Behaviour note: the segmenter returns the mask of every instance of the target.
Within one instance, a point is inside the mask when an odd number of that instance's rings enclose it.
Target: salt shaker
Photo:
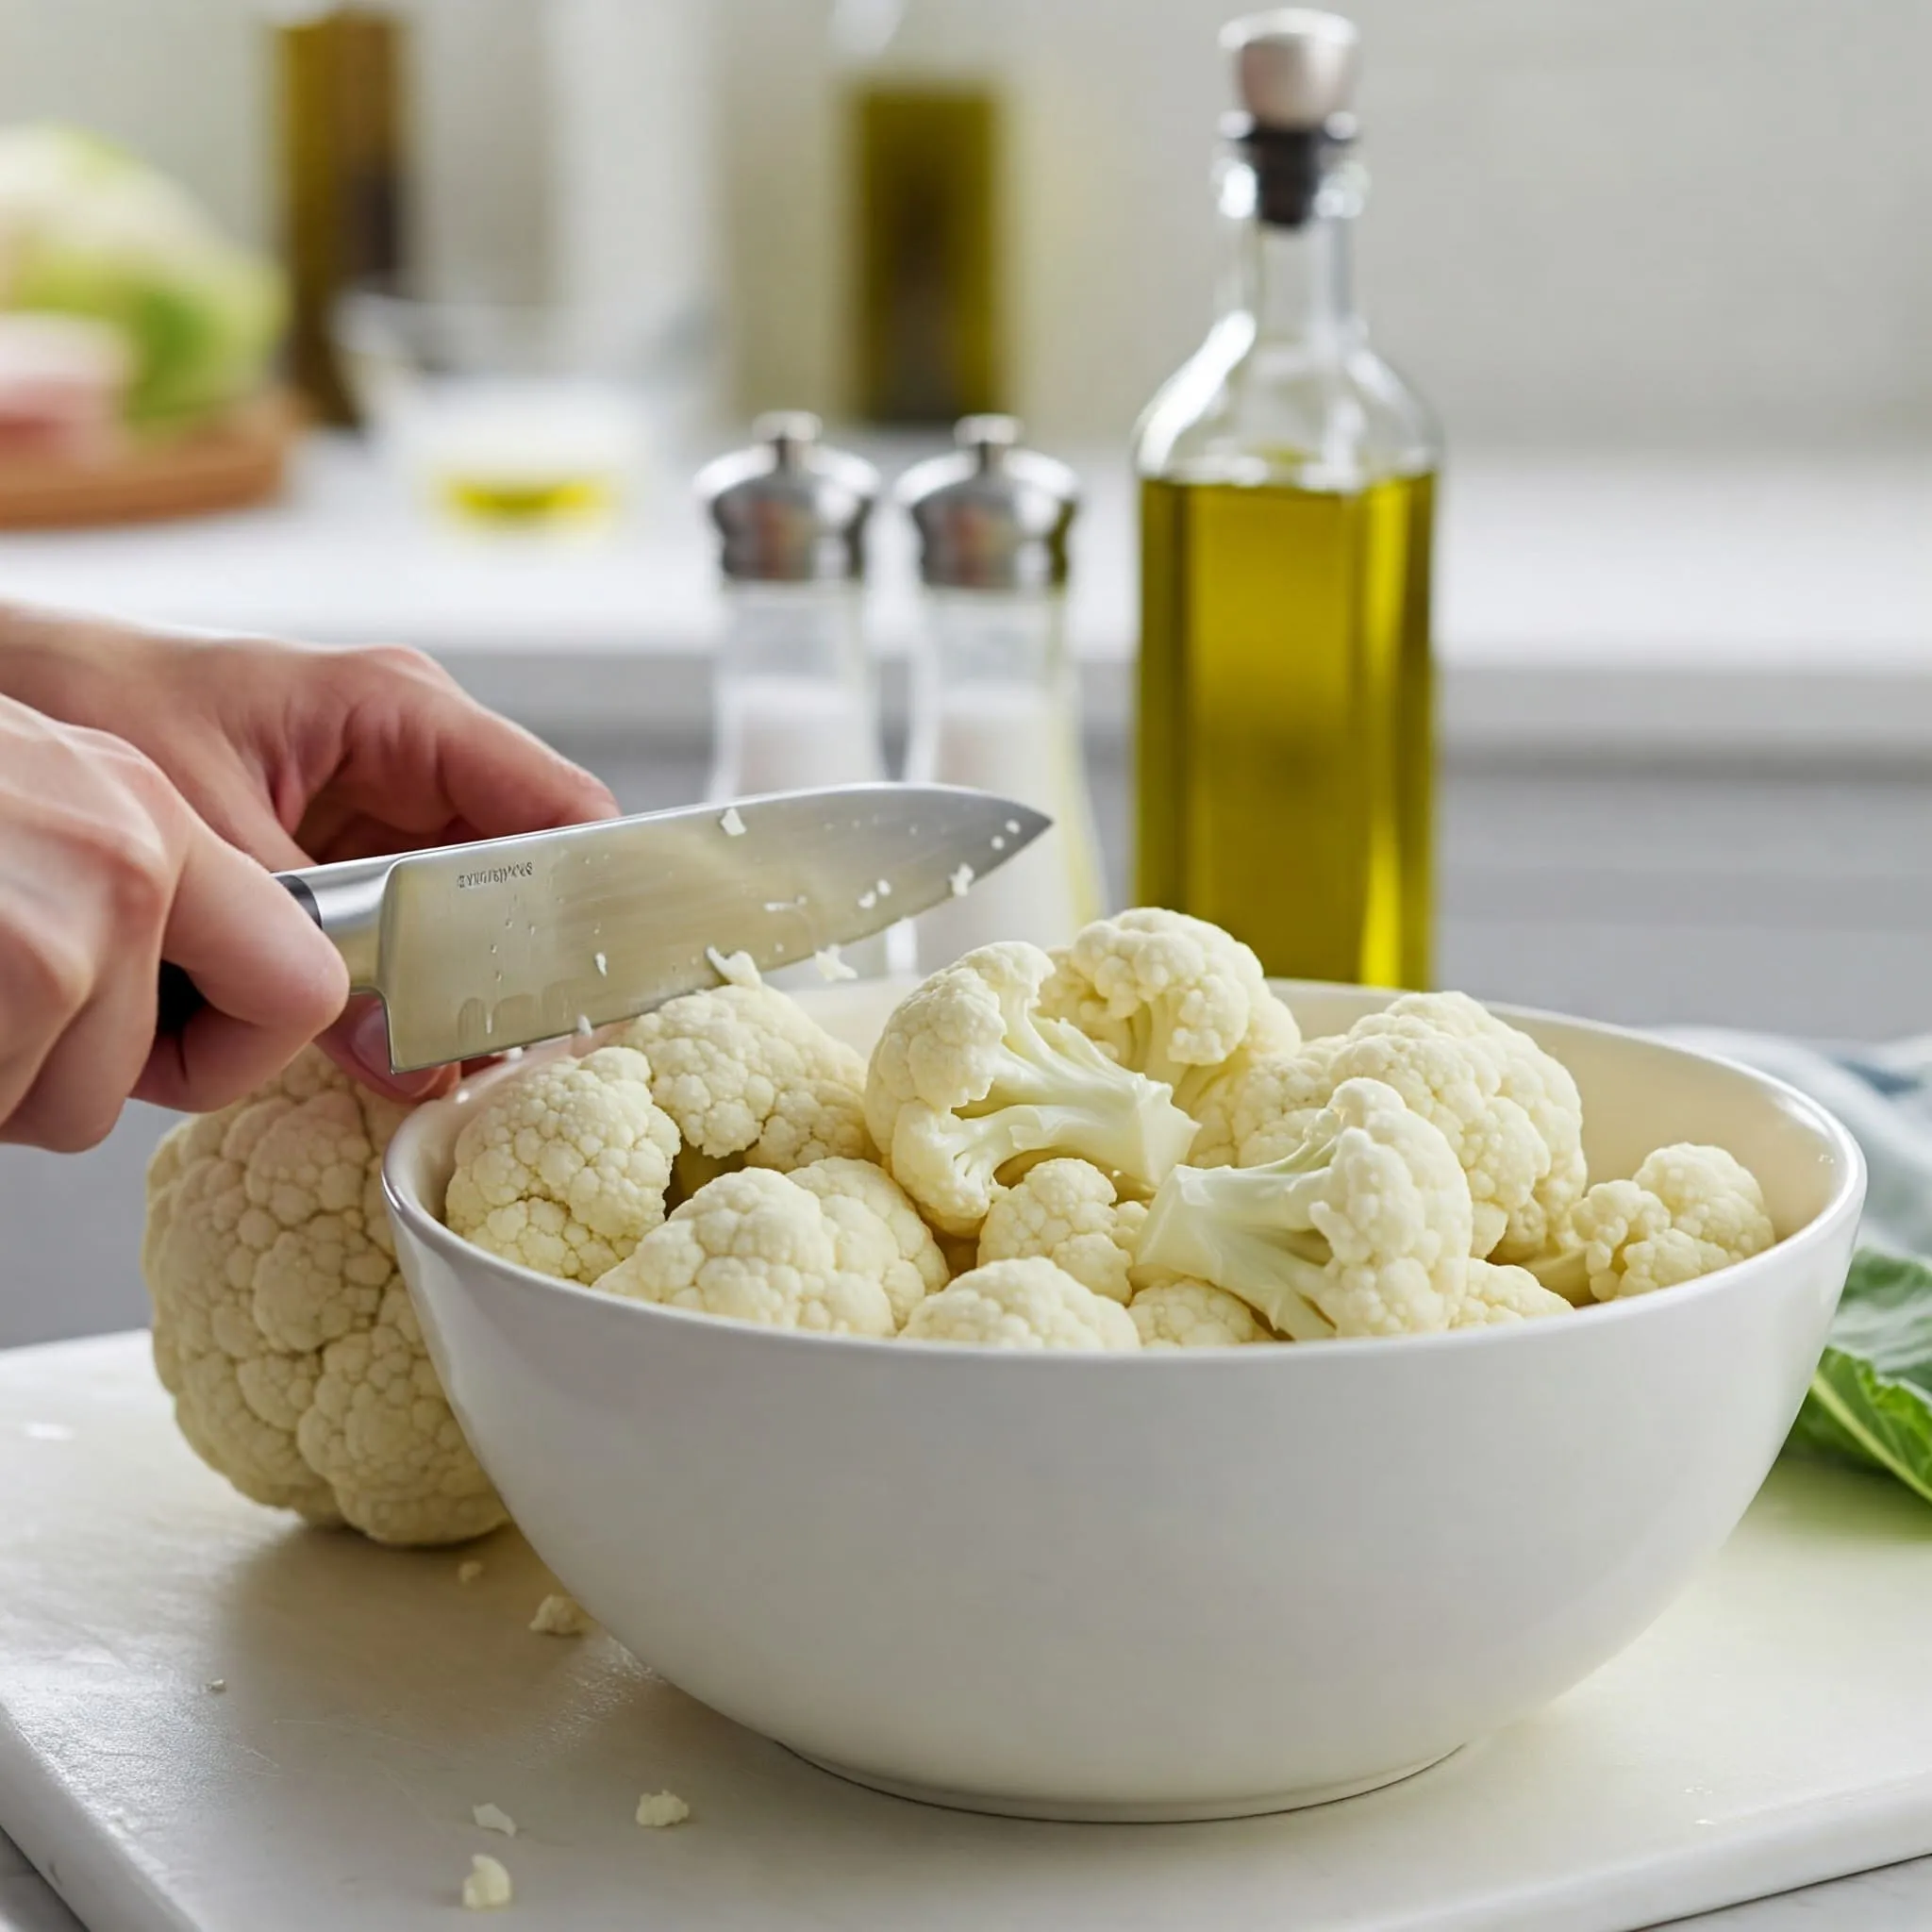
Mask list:
[[[860,623],[864,529],[881,483],[871,464],[822,443],[819,418],[805,412],[778,412],[756,420],[753,447],[718,458],[699,472],[695,485],[721,534],[725,616],[713,668],[713,757],[708,796],[720,803],[759,793],[876,781],[884,776],[875,682]],[[888,970],[888,949],[883,938],[845,950],[845,964],[867,975]],[[808,978],[808,969],[791,968],[770,976],[780,985]]]
[[[927,972],[991,941],[1024,939],[1047,948],[1063,944],[1103,908],[1104,887],[1081,746],[1078,691],[1063,631],[1068,536],[1078,503],[1078,480],[1067,466],[1019,446],[1020,425],[1010,417],[980,415],[958,422],[956,453],[918,465],[900,480],[896,493],[920,537],[923,625],[913,669],[908,779],[977,787],[1018,799],[1053,816],[1055,827],[970,891],[921,917],[916,925],[920,966]]]
[[[821,442],[819,419],[802,411],[761,416],[754,425],[755,445],[715,460],[701,471],[695,482],[721,535],[726,619],[715,659],[713,759],[708,796],[720,801],[763,792],[877,780],[883,775],[874,681],[859,624],[864,529],[880,484],[872,465]]]

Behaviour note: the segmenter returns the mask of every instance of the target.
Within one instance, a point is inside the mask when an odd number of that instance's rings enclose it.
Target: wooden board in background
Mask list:
[[[202,429],[136,446],[111,464],[87,465],[27,458],[0,458],[0,529],[76,528],[181,518],[243,508],[274,499],[281,491],[290,451],[302,425],[299,408],[292,398],[279,391],[262,396]]]

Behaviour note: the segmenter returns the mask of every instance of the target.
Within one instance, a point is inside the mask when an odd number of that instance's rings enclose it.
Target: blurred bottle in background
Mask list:
[[[977,416],[958,424],[958,452],[915,466],[901,478],[896,493],[917,526],[920,539],[924,628],[913,665],[907,779],[983,788],[1048,812],[1056,824],[1027,850],[972,889],[916,921],[919,964],[928,972],[994,940],[1026,940],[1046,948],[1063,944],[1103,909],[1104,888],[1081,742],[1078,686],[1064,630],[1068,534],[1078,505],[1078,480],[1067,466],[1019,446],[1020,425],[1008,416]]]
[[[271,16],[275,74],[281,237],[291,301],[288,354],[290,381],[320,421],[343,426],[358,420],[353,395],[338,358],[332,328],[333,307],[343,291],[356,286],[395,288],[403,270],[407,23],[388,8],[365,5],[299,5],[291,0]]]
[[[1424,407],[1370,347],[1350,282],[1351,232],[1366,185],[1351,156],[1357,34],[1337,15],[1292,10],[1237,22],[1226,30],[1242,111],[1231,119],[1219,198],[1229,259],[1223,310],[1200,350],[1157,394],[1136,434],[1141,493],[1142,603],[1137,742],[1137,895],[1224,924],[1253,946],[1273,974],[1378,984],[1424,986],[1429,973],[1432,758],[1429,591],[1437,435]]]
[[[326,405],[332,421],[352,413],[375,432],[423,499],[455,524],[476,531],[594,530],[610,525],[638,499],[653,452],[675,443],[707,409],[713,320],[709,22],[703,0],[272,0],[304,17],[279,19],[290,251],[301,267],[303,334],[334,356],[318,383],[338,382],[347,407]]]
[[[1003,161],[1003,109],[994,75],[994,42],[985,8],[937,0],[834,0],[833,54],[842,76],[847,149],[845,189],[853,392],[858,415],[880,424],[939,424],[1000,406],[1005,380],[1000,177]]]

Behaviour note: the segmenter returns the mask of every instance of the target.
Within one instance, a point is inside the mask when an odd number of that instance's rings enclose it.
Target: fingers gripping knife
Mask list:
[[[725,809],[708,805],[509,838],[275,874],[339,948],[357,991],[379,993],[387,1009],[391,1066],[398,1072],[470,1058],[632,1017],[676,994],[717,983],[711,954],[745,953],[765,972],[865,938],[948,899],[1032,842],[1052,821],[1017,802],[960,788],[876,784],[745,799]],[[177,1030],[202,1001],[185,973],[164,965],[159,1011],[162,1031]]]

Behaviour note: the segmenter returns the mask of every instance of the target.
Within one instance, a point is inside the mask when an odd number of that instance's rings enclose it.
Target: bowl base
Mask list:
[[[1108,1824],[1149,1824],[1211,1822],[1308,1808],[1370,1792],[1409,1778],[1454,1756],[1453,1752],[1360,1779],[1277,1792],[1191,1802],[1084,1801],[1003,1796],[927,1785],[890,1777],[794,1750],[793,1755],[839,1778],[895,1797],[942,1808],[1040,1821]]]

